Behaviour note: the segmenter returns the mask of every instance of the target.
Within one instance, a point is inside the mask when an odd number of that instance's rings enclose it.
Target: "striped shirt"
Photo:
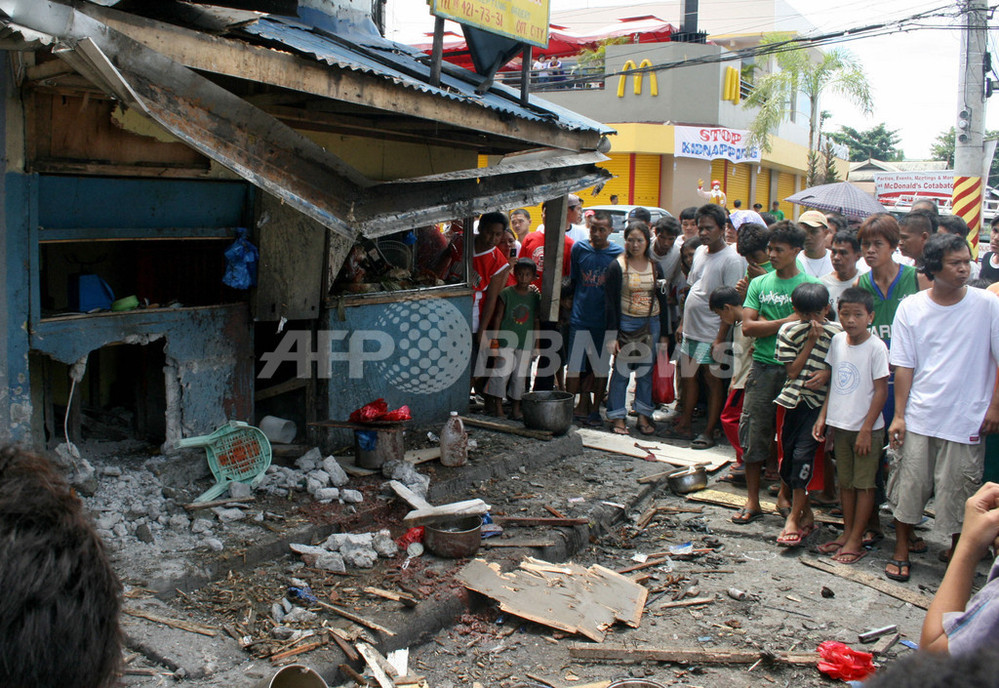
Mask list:
[[[788,378],[774,403],[786,408],[795,408],[802,400],[811,408],[819,408],[824,401],[828,391],[828,382],[819,389],[807,389],[804,383],[817,371],[830,369],[826,359],[832,337],[842,330],[839,324],[826,321],[823,325],[823,333],[816,341],[799,375],[795,379]],[[799,321],[782,325],[778,333],[775,350],[775,359],[780,363],[787,364],[792,363],[805,346],[812,323]]]

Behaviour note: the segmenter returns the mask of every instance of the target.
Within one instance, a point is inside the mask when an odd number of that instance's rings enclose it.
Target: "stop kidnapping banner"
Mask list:
[[[744,130],[736,130],[719,127],[706,127],[674,126],[674,156],[707,160],[726,159],[734,163],[761,161],[761,150],[757,147],[748,148],[746,144],[748,132]]]

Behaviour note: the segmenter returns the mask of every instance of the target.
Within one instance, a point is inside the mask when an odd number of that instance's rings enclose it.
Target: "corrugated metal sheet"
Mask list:
[[[653,154],[635,154],[635,166],[634,185],[631,204],[652,207],[660,207],[660,156]]]
[[[791,219],[793,215],[794,205],[783,200],[795,193],[795,178],[793,174],[785,172],[780,172],[778,178],[778,187],[776,200],[780,202],[779,209],[783,211],[787,219]]]
[[[479,95],[474,91],[481,81],[481,76],[465,71],[468,81],[447,73],[457,67],[444,64],[440,88],[429,85],[430,65],[425,54],[411,47],[370,34],[345,36],[318,30],[289,18],[269,16],[239,28],[240,32],[283,46],[336,67],[381,76],[403,87],[437,95],[450,100],[474,100],[486,108],[529,120],[550,122],[568,130],[596,130],[606,134],[613,131],[611,127],[531,95],[531,109],[519,104],[520,92],[496,83],[485,94]]]
[[[762,204],[764,210],[769,210],[770,206],[770,178],[771,172],[768,168],[760,167],[756,175],[756,190],[754,199],[754,203],[758,203]]]
[[[750,164],[746,163],[733,164],[730,162],[728,167],[727,202],[729,208],[734,208],[734,203],[737,199],[742,201],[741,207],[744,209],[751,209],[752,204],[749,200],[750,184]]]

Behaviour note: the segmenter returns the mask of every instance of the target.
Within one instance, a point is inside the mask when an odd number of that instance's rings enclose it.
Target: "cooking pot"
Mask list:
[[[550,431],[554,435],[561,435],[567,432],[572,423],[573,417],[574,395],[559,391],[542,391],[524,394],[522,400],[522,408],[525,425],[529,428]]]
[[[668,483],[672,491],[678,494],[686,494],[698,491],[704,489],[707,485],[707,474],[704,465],[699,464],[674,471],[667,476]]]

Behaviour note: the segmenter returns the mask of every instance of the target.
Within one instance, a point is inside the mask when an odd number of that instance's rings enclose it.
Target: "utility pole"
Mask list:
[[[986,0],[962,0],[959,4],[965,14],[965,27],[962,33],[962,47],[958,85],[958,115],[955,130],[954,183],[952,195],[952,212],[965,220],[971,230],[968,237],[973,256],[977,256],[979,234],[982,228],[984,137],[985,107],[985,58],[987,50],[987,9]]]

